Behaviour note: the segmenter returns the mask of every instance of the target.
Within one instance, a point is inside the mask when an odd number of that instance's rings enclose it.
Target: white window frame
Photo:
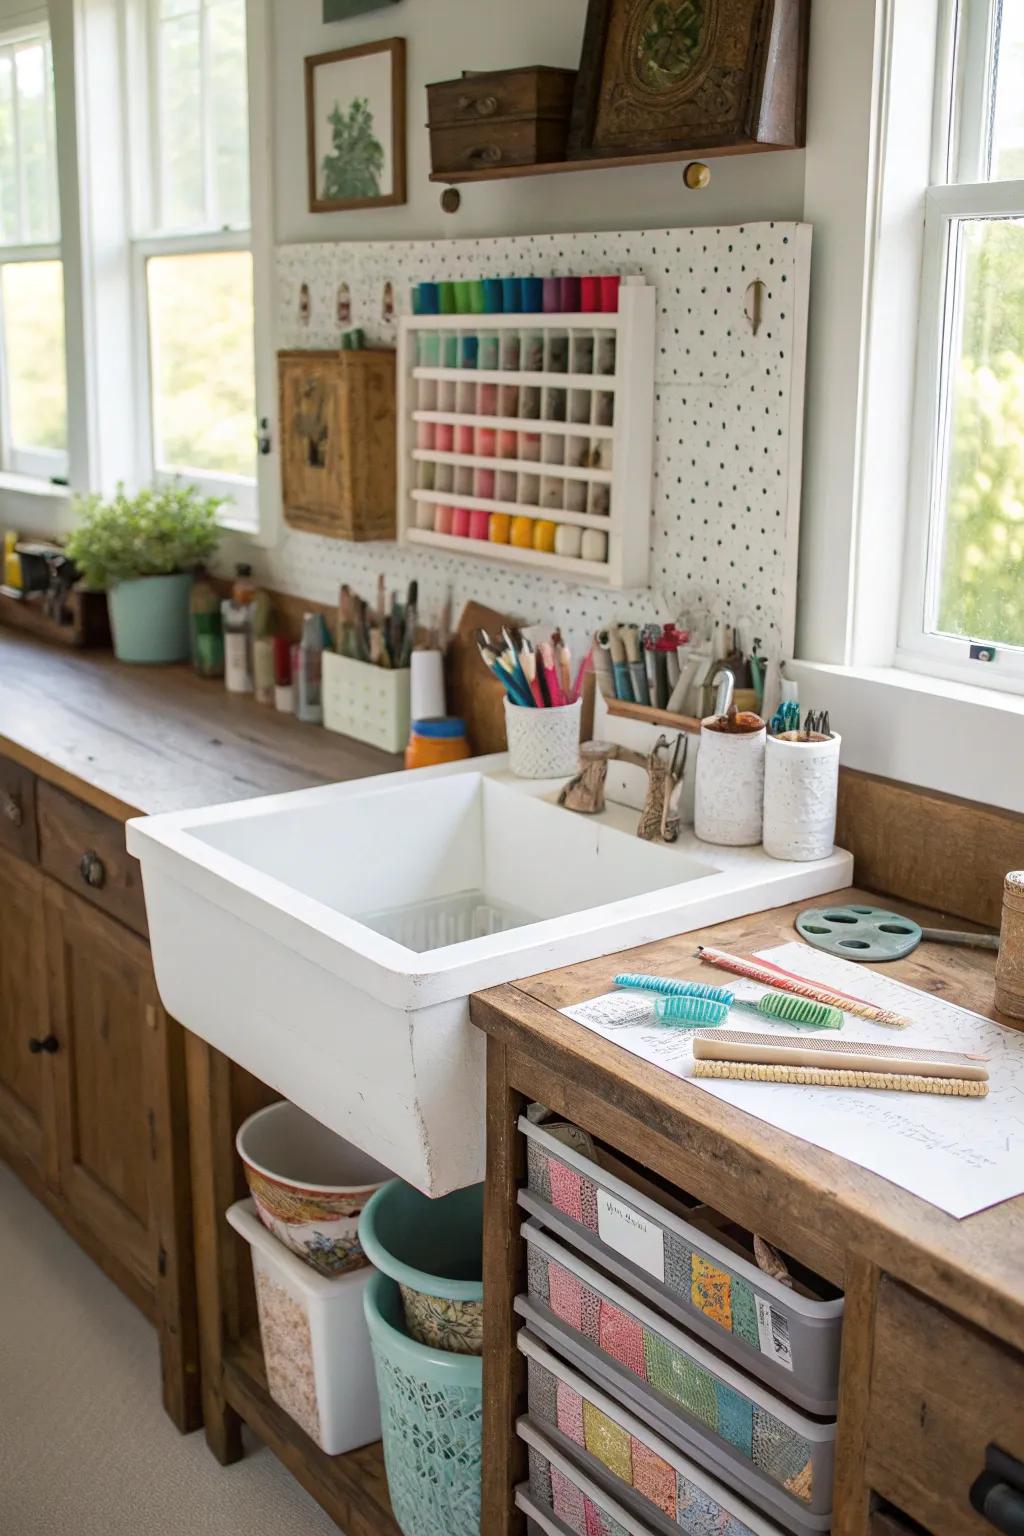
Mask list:
[[[970,659],[970,641],[986,642],[991,636],[953,636],[936,632],[926,621],[936,611],[947,498],[947,448],[953,403],[952,386],[962,325],[962,285],[952,281],[960,266],[960,233],[963,221],[1024,215],[1024,181],[986,181],[988,144],[981,127],[990,117],[992,102],[992,36],[999,0],[962,0],[950,7],[938,56],[933,183],[925,193],[919,331],[900,621],[895,660],[897,667],[1006,692],[1024,692],[1024,648],[998,644],[995,664]]]
[[[154,16],[158,0],[124,0],[125,112],[129,135],[144,151],[134,156],[131,190],[131,290],[133,374],[138,411],[137,467],[140,478],[166,484],[186,477],[206,496],[228,498],[218,518],[222,527],[266,545],[273,541],[278,527],[278,498],[275,492],[276,452],[257,449],[254,479],[181,466],[167,467],[158,462],[153,404],[153,342],[149,322],[146,263],[152,256],[247,250],[253,262],[255,402],[253,437],[273,441],[275,418],[273,407],[273,364],[269,306],[272,302],[272,202],[269,143],[269,20],[267,0],[246,0],[249,129],[250,223],[246,228],[216,227],[137,233],[157,225],[160,210],[152,205],[152,188],[158,188],[159,120]],[[145,67],[151,110],[140,111],[129,85],[132,67]],[[204,191],[209,218],[209,170],[204,175]]]
[[[57,486],[66,483],[69,471],[69,456],[67,450],[15,446],[12,437],[2,294],[0,289],[0,469],[7,474]],[[21,241],[8,245],[0,244],[0,268],[9,264],[57,261],[63,265],[57,185],[56,145],[51,120],[48,116],[47,156],[52,188],[51,215],[56,240],[39,243]],[[22,18],[20,24],[0,32],[0,55],[28,42],[44,42],[52,65],[52,44],[46,9]],[[17,95],[15,90],[14,98],[16,145],[15,153],[21,182],[21,162],[19,149]],[[24,188],[20,187],[19,225],[24,217]],[[66,371],[66,338],[64,366]]]

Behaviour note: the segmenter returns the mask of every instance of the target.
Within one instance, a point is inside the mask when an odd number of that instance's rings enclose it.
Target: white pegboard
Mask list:
[[[451,585],[456,613],[470,597],[529,621],[556,622],[579,633],[610,619],[663,620],[683,611],[739,626],[745,643],[757,635],[766,655],[791,655],[795,600],[810,232],[808,225],[773,222],[727,227],[410,242],[321,243],[278,248],[278,347],[337,347],[342,328],[361,326],[371,344],[394,343],[396,326],[382,317],[384,284],[391,282],[397,311],[409,311],[411,285],[422,279],[607,271],[643,274],[657,289],[655,443],[650,590],[609,593],[578,587],[553,577],[448,555],[380,543],[353,545],[286,529],[278,546],[257,560],[259,575],[270,587],[331,603],[342,580],[369,594],[381,570],[395,586],[419,579],[421,610],[429,614]],[[747,286],[757,278],[765,284],[762,322],[755,337],[743,308]],[[352,319],[340,324],[337,299],[343,282],[349,287]],[[309,321],[301,319],[302,285],[308,288]]]

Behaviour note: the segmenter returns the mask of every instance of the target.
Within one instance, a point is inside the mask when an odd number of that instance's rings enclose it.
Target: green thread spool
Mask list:
[[[717,1027],[725,1021],[729,1012],[729,1004],[713,998],[682,994],[676,994],[671,996],[659,995],[654,1001],[654,1011],[659,1022],[680,1028]]]
[[[845,1017],[839,1008],[785,993],[769,991],[756,1002],[735,1000],[734,1006],[782,1022],[806,1029],[842,1029]]]
[[[632,990],[651,991],[664,996],[686,996],[710,999],[728,1005],[733,1002],[733,994],[729,989],[699,982],[690,982],[642,974],[625,973],[615,976],[614,985]]]

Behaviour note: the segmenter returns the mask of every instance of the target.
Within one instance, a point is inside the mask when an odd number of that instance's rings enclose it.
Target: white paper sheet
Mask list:
[[[865,1167],[959,1219],[1024,1192],[1024,1032],[1012,1030],[876,972],[796,942],[762,952],[762,957],[801,975],[898,1011],[912,1021],[908,1028],[896,1031],[847,1013],[842,1038],[982,1053],[988,1057],[989,1095],[977,1100],[875,1090],[857,1090],[693,1078],[693,1085],[777,1127]],[[656,1025],[649,995],[618,991],[561,1010],[567,1015],[646,1060],[678,1076],[688,1077],[693,1060],[689,1033]],[[758,998],[764,987],[708,967],[708,980],[731,987],[739,997]],[[792,1033],[791,1027],[737,1015],[734,1027]]]

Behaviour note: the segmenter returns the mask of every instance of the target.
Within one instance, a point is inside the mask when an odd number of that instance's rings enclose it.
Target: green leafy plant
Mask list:
[[[337,102],[328,117],[332,129],[333,152],[322,159],[323,195],[326,200],[337,201],[353,198],[368,198],[381,196],[380,177],[384,163],[384,150],[374,134],[373,116],[366,98],[353,98],[346,115]]]
[[[149,487],[129,497],[122,483],[109,501],[96,494],[75,500],[76,525],[67,542],[67,552],[90,587],[101,588],[125,580],[190,571],[206,562],[215,550],[220,535],[215,516],[222,503],[218,498],[202,498],[194,485],[179,483]]]

